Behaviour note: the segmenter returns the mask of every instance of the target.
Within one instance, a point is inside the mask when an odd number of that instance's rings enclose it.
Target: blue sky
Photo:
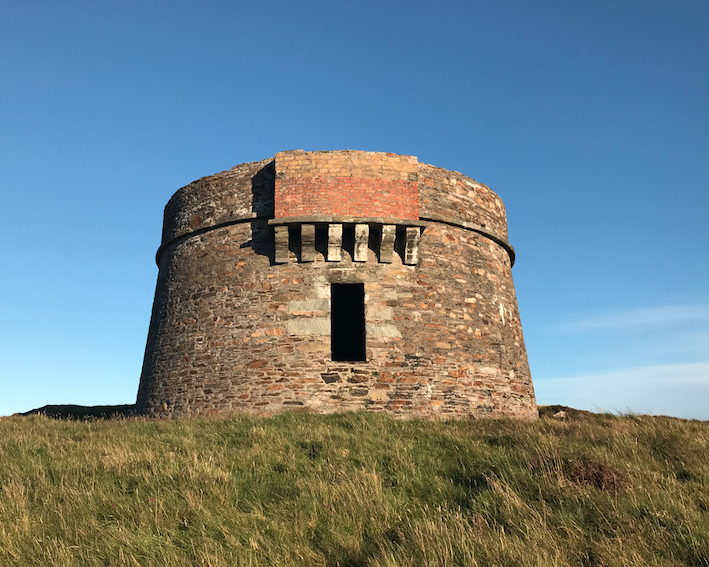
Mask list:
[[[101,404],[134,403],[157,274],[153,256],[159,244],[163,207],[174,191],[195,179],[289,149],[360,149],[416,155],[420,161],[461,172],[490,186],[507,204],[510,240],[519,255],[513,272],[538,403],[709,419],[709,228],[709,4],[706,0],[660,1],[331,2],[158,2],[7,2],[0,10],[0,190],[4,242],[0,249],[0,416],[52,403]]]

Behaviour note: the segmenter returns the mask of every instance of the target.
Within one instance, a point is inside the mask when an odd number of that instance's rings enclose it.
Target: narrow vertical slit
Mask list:
[[[366,361],[365,311],[364,306],[364,284],[332,284],[331,291],[331,355],[333,361]]]

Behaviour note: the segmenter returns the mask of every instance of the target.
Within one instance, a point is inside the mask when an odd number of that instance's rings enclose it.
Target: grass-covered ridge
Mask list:
[[[253,565],[429,566],[664,565],[709,566],[709,422],[640,416],[592,416],[567,423],[545,418],[533,423],[502,420],[453,422],[399,421],[367,412],[325,416],[286,414],[273,418],[238,417],[221,420],[154,421],[138,419],[59,421],[40,416],[0,418],[0,566],[102,566]]]

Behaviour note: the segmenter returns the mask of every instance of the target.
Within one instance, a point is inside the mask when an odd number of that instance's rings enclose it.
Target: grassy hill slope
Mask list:
[[[398,421],[376,414],[353,413],[325,416],[287,414],[273,418],[238,417],[220,420],[154,421],[139,419],[59,421],[40,416],[0,418],[0,566],[232,566],[236,565],[427,566],[622,566],[709,566],[709,423],[648,416],[579,415],[566,422],[544,418],[534,423],[483,420],[458,422]]]

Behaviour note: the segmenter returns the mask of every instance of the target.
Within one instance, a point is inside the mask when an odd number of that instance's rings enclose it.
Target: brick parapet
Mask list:
[[[507,225],[504,205],[499,197],[488,187],[460,173],[421,163],[413,156],[349,150],[326,152],[309,152],[295,150],[279,153],[273,158],[238,165],[229,170],[202,178],[178,190],[165,206],[162,241],[162,247],[167,246],[176,238],[251,217],[265,218],[321,215],[331,216],[414,219],[427,218],[478,226],[507,241]],[[275,171],[308,173],[312,178],[318,164],[332,162],[338,164],[324,168],[336,175],[357,168],[361,179],[376,180],[377,176],[389,182],[402,182],[415,174],[418,180],[406,190],[417,193],[417,201],[415,206],[410,203],[403,208],[406,214],[400,215],[378,194],[369,195],[373,198],[357,209],[335,215],[332,210],[293,214],[285,210],[276,216],[276,186],[280,184]],[[341,193],[333,193],[329,198],[344,201]],[[379,214],[388,207],[388,214]]]
[[[418,162],[416,157],[376,152],[343,151],[321,152],[295,151],[276,153],[275,218],[323,214],[370,216],[418,219]]]

